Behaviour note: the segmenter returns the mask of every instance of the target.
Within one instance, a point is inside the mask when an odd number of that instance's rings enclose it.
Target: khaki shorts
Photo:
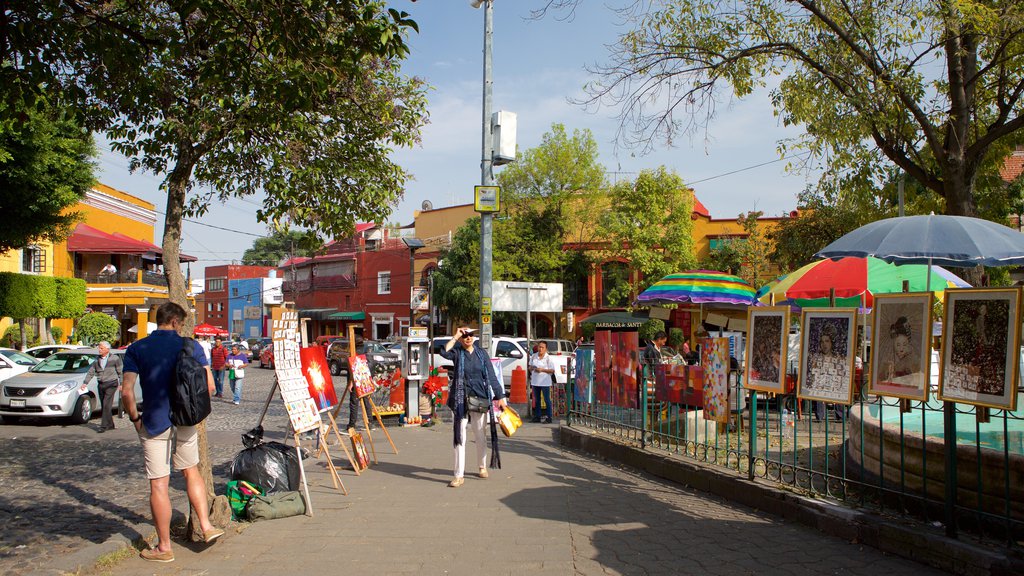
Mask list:
[[[138,433],[143,447],[147,478],[151,480],[170,476],[172,459],[175,469],[180,470],[196,466],[199,461],[197,428],[194,426],[172,427],[157,436],[151,436],[144,428]]]

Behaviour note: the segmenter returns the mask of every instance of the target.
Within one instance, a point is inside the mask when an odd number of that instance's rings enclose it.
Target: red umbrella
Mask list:
[[[217,336],[223,336],[225,337],[229,335],[228,331],[206,323],[195,326],[193,335],[206,337]]]

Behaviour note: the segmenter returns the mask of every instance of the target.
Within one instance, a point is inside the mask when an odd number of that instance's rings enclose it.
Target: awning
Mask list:
[[[135,239],[120,233],[108,233],[80,222],[67,240],[67,248],[69,252],[82,253],[142,255],[150,254],[162,255],[162,249],[151,242]],[[185,262],[198,261],[196,257],[180,253],[180,261]]]
[[[338,312],[331,314],[327,317],[327,320],[337,320],[360,321],[365,319],[365,313],[361,311],[356,311],[352,312]]]
[[[298,309],[300,319],[301,318],[307,318],[319,321],[327,320],[331,314],[338,312],[337,308],[315,308],[311,309]]]
[[[581,324],[596,324],[596,328],[638,328],[649,319],[648,310],[635,312],[621,311],[607,312],[592,315],[579,322]]]

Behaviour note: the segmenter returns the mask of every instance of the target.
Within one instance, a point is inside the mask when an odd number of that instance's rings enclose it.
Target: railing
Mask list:
[[[746,390],[737,377],[731,387],[729,424],[703,420],[703,406],[660,401],[654,389],[640,384],[638,409],[576,399],[573,378],[568,382],[569,426],[586,426],[646,450],[654,450],[727,468],[752,480],[771,482],[883,514],[905,515],[946,527],[947,535],[956,536],[958,530],[1020,550],[1024,541],[1024,411],[986,410],[956,403],[955,463],[949,471],[944,464],[943,403],[936,400],[925,402],[862,396],[849,407],[820,404],[817,408],[824,418],[813,417],[815,405],[791,395],[771,395]],[[952,481],[955,502],[947,502],[945,482]]]
[[[317,289],[342,288],[356,288],[358,284],[355,275],[334,275],[332,276],[320,276],[309,279],[295,281],[287,280],[283,282],[282,289],[283,293],[287,295],[292,293],[293,290],[302,293]]]
[[[74,277],[85,280],[89,284],[136,284],[167,287],[167,283],[166,278],[163,273],[153,272],[146,270],[129,270],[109,273],[93,273],[77,272]]]

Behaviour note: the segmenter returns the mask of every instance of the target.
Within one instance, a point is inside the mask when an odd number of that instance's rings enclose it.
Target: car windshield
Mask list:
[[[381,344],[373,342],[375,343],[366,343],[366,353],[386,353],[390,351]]]
[[[1,354],[15,363],[24,366],[35,366],[38,360],[31,356],[14,350],[4,350],[0,352]]]
[[[30,371],[37,373],[85,373],[96,359],[98,355],[94,353],[85,353],[63,352],[51,356],[34,366]]]

